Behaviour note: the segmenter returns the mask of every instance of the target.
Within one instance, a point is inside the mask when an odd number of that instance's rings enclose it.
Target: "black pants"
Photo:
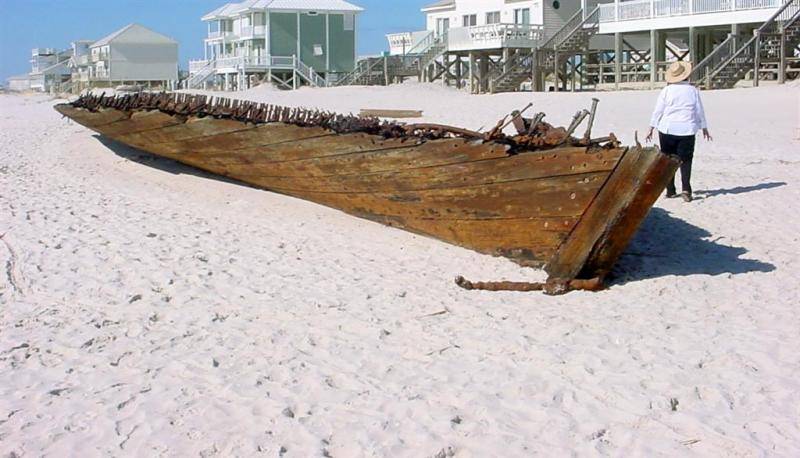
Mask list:
[[[692,163],[695,145],[695,136],[679,136],[661,133],[659,131],[660,146],[663,153],[676,156],[681,160],[680,172],[681,172],[682,191],[691,194],[692,190],[690,182],[691,178]],[[667,192],[670,196],[676,194],[674,175],[667,186]]]

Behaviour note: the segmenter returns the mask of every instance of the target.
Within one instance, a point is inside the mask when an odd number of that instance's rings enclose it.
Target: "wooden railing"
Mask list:
[[[781,5],[781,0],[631,0],[618,3],[607,3],[599,5],[600,9],[599,18],[601,23],[691,15],[696,14],[701,14],[777,8]]]
[[[735,61],[744,59],[749,62],[753,62],[755,71],[754,78],[757,84],[758,79],[759,55],[760,41],[764,35],[780,32],[780,27],[784,27],[797,21],[800,14],[800,0],[787,0],[780,8],[755,31],[753,36],[742,45],[737,47],[735,41],[742,41],[731,35],[700,62],[694,68],[689,79],[697,83],[703,82],[706,88],[711,88],[713,78],[726,67]]]
[[[543,27],[538,25],[497,23],[485,25],[466,27],[452,28],[447,31],[448,36],[447,45],[450,50],[482,49],[500,47],[536,47],[543,39]]]

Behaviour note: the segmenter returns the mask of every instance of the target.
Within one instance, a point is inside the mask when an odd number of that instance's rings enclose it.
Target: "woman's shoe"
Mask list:
[[[693,201],[692,194],[689,192],[684,192],[681,194],[681,198],[682,198],[684,202],[689,203]]]
[[[678,194],[673,192],[672,193],[668,192],[667,191],[666,198],[668,199],[672,199],[678,197]]]

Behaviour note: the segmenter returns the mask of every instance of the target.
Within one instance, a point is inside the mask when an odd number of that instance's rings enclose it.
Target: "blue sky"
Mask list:
[[[132,22],[136,22],[172,37],[180,42],[180,65],[185,68],[189,59],[202,58],[202,41],[207,28],[200,20],[201,16],[227,2],[220,0],[0,0],[0,81],[4,82],[9,76],[29,72],[30,49],[37,47],[67,48],[70,42],[79,39],[98,39]],[[424,17],[420,11],[421,6],[433,0],[350,0],[367,10],[360,16],[359,31],[359,55],[375,54],[387,49],[386,33],[424,29]]]

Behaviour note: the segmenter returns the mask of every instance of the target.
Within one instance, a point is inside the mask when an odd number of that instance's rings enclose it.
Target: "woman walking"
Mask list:
[[[701,130],[706,141],[712,141],[707,125],[699,90],[687,82],[692,69],[691,63],[679,61],[670,65],[666,72],[666,80],[668,84],[660,93],[652,116],[646,142],[652,141],[654,129],[658,129],[661,152],[679,157],[681,161],[680,170],[681,174],[682,192],[681,196],[685,202],[692,202],[691,173],[696,133]],[[678,197],[673,176],[667,187],[667,198]]]

